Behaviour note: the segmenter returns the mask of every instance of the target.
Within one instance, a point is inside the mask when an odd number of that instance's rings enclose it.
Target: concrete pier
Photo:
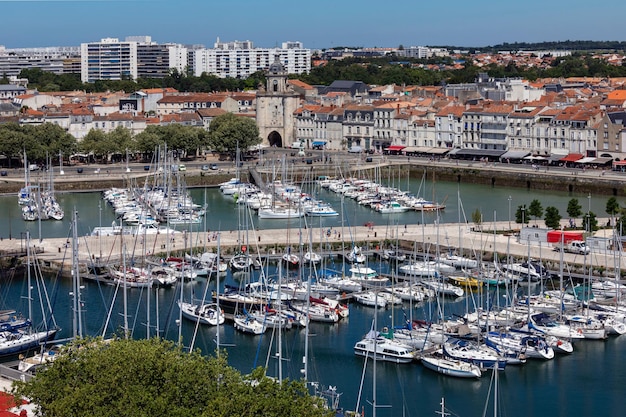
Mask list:
[[[427,252],[433,255],[447,253],[450,249],[459,254],[459,247],[463,255],[489,261],[496,252],[501,263],[505,263],[508,255],[514,261],[521,261],[529,257],[544,261],[549,270],[558,270],[561,254],[548,244],[519,242],[515,233],[502,233],[508,229],[509,222],[495,223],[497,234],[493,233],[494,224],[484,224],[480,233],[473,224],[451,224],[429,225],[409,224],[391,228],[383,225],[364,226],[324,229],[275,229],[253,230],[241,234],[234,230],[187,233],[183,232],[154,234],[101,236],[83,236],[78,239],[78,259],[82,269],[91,264],[100,264],[121,261],[124,246],[127,258],[178,256],[192,251],[197,252],[201,250],[216,252],[219,238],[221,255],[227,258],[244,246],[253,255],[276,255],[286,252],[287,248],[300,252],[301,241],[305,252],[310,239],[314,251],[325,253],[329,251],[349,251],[353,242],[368,253],[393,245],[409,253]],[[55,271],[62,270],[69,275],[72,263],[72,239],[58,238],[31,239],[32,251],[45,269]],[[607,250],[589,255],[562,254],[566,271],[581,272],[584,265],[592,265],[594,276],[614,277],[615,266],[619,265],[622,270],[626,267],[620,253]],[[18,239],[0,240],[0,255],[12,257],[25,255],[26,242]],[[245,238],[246,234],[249,241],[238,241],[238,237]]]

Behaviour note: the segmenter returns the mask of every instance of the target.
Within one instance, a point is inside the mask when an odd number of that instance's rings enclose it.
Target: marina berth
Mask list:
[[[356,221],[347,216],[351,224],[341,228],[334,217],[307,220],[307,229],[295,231],[293,223],[270,220],[258,226],[256,216],[251,216],[255,223],[249,227],[252,244],[245,242],[245,230],[238,236],[235,226],[230,224],[215,233],[216,225],[187,227],[191,222],[166,232],[157,225],[138,225],[135,229],[145,229],[146,233],[126,233],[132,228],[126,221],[122,227],[111,226],[110,232],[81,237],[77,252],[81,265],[97,259],[99,265],[121,265],[119,259],[112,261],[101,255],[110,253],[119,258],[124,245],[137,248],[140,255],[127,264],[130,269],[145,265],[147,270],[138,273],[152,275],[158,268],[150,268],[147,260],[160,265],[159,259],[167,260],[171,252],[171,263],[177,257],[198,274],[197,266],[203,262],[208,267],[235,257],[245,243],[244,258],[263,259],[263,270],[256,270],[247,263],[238,274],[224,271],[218,291],[214,280],[178,277],[171,285],[180,285],[187,291],[198,282],[207,283],[211,291],[206,300],[190,298],[190,302],[179,304],[181,310],[187,304],[191,312],[179,324],[185,341],[198,319],[193,313],[221,318],[216,324],[206,323],[198,329],[197,345],[206,352],[214,348],[215,335],[219,332],[222,345],[236,344],[237,348],[229,352],[229,362],[233,357],[237,367],[248,369],[260,341],[266,342],[268,338],[247,337],[270,328],[291,329],[296,325],[309,324],[313,343],[307,350],[312,356],[322,350],[323,362],[318,356],[316,365],[326,374],[332,374],[328,368],[336,365],[335,357],[345,357],[346,349],[350,355],[366,357],[396,363],[412,362],[417,350],[421,350],[423,368],[418,366],[406,368],[398,376],[402,383],[401,390],[417,377],[426,384],[444,384],[465,402],[472,400],[467,392],[485,389],[484,382],[470,382],[472,389],[457,388],[444,377],[479,378],[484,370],[494,368],[481,360],[492,360],[508,374],[504,381],[505,387],[516,389],[535,376],[551,372],[556,365],[560,375],[573,380],[575,375],[596,378],[608,375],[607,369],[620,369],[617,361],[599,354],[603,351],[620,353],[616,348],[622,344],[617,338],[624,328],[622,293],[617,285],[597,285],[598,292],[606,291],[607,298],[596,296],[587,304],[573,302],[569,293],[544,291],[540,284],[549,285],[548,275],[533,267],[540,277],[536,285],[520,286],[525,277],[515,279],[510,275],[523,273],[519,271],[505,273],[492,268],[495,263],[471,270],[471,250],[460,250],[460,246],[475,247],[483,239],[498,250],[500,260],[510,251],[509,259],[525,259],[530,250],[533,259],[541,259],[544,264],[552,269],[558,264],[558,254],[550,250],[544,254],[539,246],[529,248],[526,243],[500,232],[507,229],[508,221],[496,222],[497,236],[482,234],[464,224],[430,224],[432,217],[422,224],[411,222],[395,224],[395,217],[372,212],[368,214],[373,220],[360,218]],[[303,257],[298,267],[290,271],[282,270],[289,277],[277,282],[274,276],[286,247],[296,247],[294,236],[297,232],[305,243],[297,254],[305,254],[307,249],[324,255],[320,261],[309,268]],[[34,246],[43,265],[68,265],[66,249],[73,242],[64,238],[45,237]],[[431,280],[408,274],[397,275],[401,268],[410,264],[400,259],[395,262],[385,262],[382,256],[374,257],[383,247],[402,255],[413,254],[412,264],[418,259],[432,260],[427,269],[437,271],[436,279]],[[374,308],[364,307],[357,301],[362,292],[371,294],[376,290],[375,298],[385,299],[388,310],[378,315],[385,323],[370,337],[363,337],[361,325],[376,314]],[[218,190],[211,190],[227,208],[223,211],[213,202],[207,206],[207,210],[223,221],[232,216],[234,210],[249,213],[247,205],[234,205],[230,197],[222,197]],[[551,321],[561,314],[570,320],[563,324],[570,330],[559,337],[550,335],[540,328],[539,314],[545,314]],[[174,306],[179,300],[179,290],[166,288],[148,292],[159,297],[156,304],[150,299],[150,309],[165,311],[165,306]],[[346,376],[341,385],[343,392],[356,391],[353,381],[360,376],[361,369],[354,370],[354,362],[360,367],[362,361],[341,362],[341,373]],[[439,297],[444,292],[435,285],[453,283],[456,279],[461,290],[481,285],[481,294],[464,291],[460,299]],[[441,253],[463,253],[469,256],[455,265],[453,256],[435,257],[439,250],[428,246],[442,236],[446,236],[446,247]],[[372,287],[354,279],[353,269],[362,269],[365,282],[370,270],[386,281]],[[522,365],[529,358],[547,360],[555,356],[559,363],[549,367],[514,368],[512,364]],[[345,262],[342,254],[352,246],[358,246],[364,258],[364,263],[352,265]],[[541,391],[551,398],[571,389],[556,387],[537,378],[532,383],[541,384]],[[620,281],[612,279],[612,266],[622,264],[618,258],[603,265],[606,276],[591,278],[595,282]],[[483,345],[475,352],[473,338],[493,343],[492,356],[481,357]],[[570,340],[580,340],[596,327],[604,330],[597,333],[598,341],[592,343],[576,342],[576,353]],[[306,207],[297,191],[284,189],[285,199],[302,208]],[[569,360],[558,355],[567,353],[577,355],[579,349],[588,360],[578,361],[576,367],[569,367]],[[369,183],[352,180],[357,196],[375,190]],[[380,383],[389,385],[391,392],[399,384],[385,372],[379,372]],[[135,302],[145,302],[146,291],[129,291],[129,297]],[[576,257],[570,253],[567,264],[572,266],[572,279],[576,282]],[[17,322],[0,322],[3,330],[15,333]],[[93,298],[84,306],[92,321],[96,303]],[[4,239],[0,246],[6,250],[16,246],[16,239]],[[88,283],[84,295],[93,296],[94,283]],[[289,346],[294,358],[305,348]],[[387,345],[387,357],[377,355],[382,344]],[[125,207],[136,207],[141,201],[128,200]],[[401,353],[405,348],[413,354],[410,360]],[[581,304],[595,307],[588,310],[576,310]],[[405,300],[403,308],[391,306],[399,302],[398,298]],[[167,332],[172,335],[176,325],[168,324]],[[389,278],[403,278],[405,282],[389,282]],[[443,318],[433,318],[433,313],[439,309]],[[464,227],[459,240],[455,236],[459,227]],[[442,270],[436,265],[448,265],[454,269]],[[325,275],[327,268],[337,269],[336,273]],[[183,203],[190,210],[201,212],[203,206],[197,209]],[[436,286],[427,289],[423,284],[430,281]],[[509,343],[494,343],[498,339],[510,339]],[[310,274],[312,284],[301,281]],[[347,201],[352,191],[346,190],[343,194]],[[391,191],[381,190],[378,197],[385,196]],[[149,219],[139,211],[135,218]],[[116,209],[106,210],[112,216],[117,216]],[[14,195],[10,195],[11,205],[16,208]],[[387,292],[396,297],[390,301],[386,296]],[[458,320],[445,320],[446,317],[462,317]],[[298,340],[308,339],[292,333]],[[226,259],[219,262],[218,253]],[[122,316],[115,311],[112,317]],[[400,204],[408,204],[397,197]],[[355,204],[358,210],[368,212]],[[347,316],[353,316],[348,320],[341,320]],[[319,227],[311,224],[320,221]],[[332,282],[337,286],[328,289]],[[418,325],[419,320],[429,320]],[[207,269],[203,276],[211,274]],[[209,326],[225,326],[216,329]],[[593,373],[597,366],[598,375]],[[495,275],[489,275],[487,268]]]

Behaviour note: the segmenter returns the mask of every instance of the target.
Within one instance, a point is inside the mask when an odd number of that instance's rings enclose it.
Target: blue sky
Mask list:
[[[272,47],[289,40],[303,41],[305,48],[318,49],[340,46],[370,46],[389,47],[419,45],[483,46],[516,41],[534,42],[560,40],[626,40],[623,17],[626,11],[625,0],[606,0],[599,4],[577,0],[528,0],[521,2],[482,0],[455,0],[426,2],[422,0],[333,0],[302,1],[272,0],[64,0],[0,0],[0,44],[8,48],[46,46],[77,46],[82,42],[98,41],[105,37],[122,38],[133,35],[149,35],[158,43],[171,42],[212,46],[218,36],[222,41],[251,40],[257,47]]]

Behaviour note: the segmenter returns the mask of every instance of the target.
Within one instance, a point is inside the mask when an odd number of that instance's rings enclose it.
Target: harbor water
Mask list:
[[[372,379],[372,362],[366,367],[362,396],[358,397],[364,365],[364,359],[353,354],[353,346],[372,326],[375,310],[352,303],[350,307],[350,316],[336,324],[311,323],[309,331],[308,379],[324,386],[335,386],[342,394],[340,404],[347,409],[364,408],[366,415],[372,415],[373,386],[376,385],[377,416],[421,416],[436,415],[443,397],[449,413],[460,416],[482,416],[489,395],[491,371],[486,371],[481,379],[467,380],[442,376],[422,367],[419,363],[400,365],[378,362],[376,384]],[[523,366],[509,366],[499,377],[500,407],[506,416],[561,416],[622,415],[624,387],[626,383],[626,339],[622,336],[600,341],[576,341],[574,353],[547,361],[530,360]],[[377,214],[347,199],[343,202],[334,194],[320,190],[319,197],[331,203],[343,216],[313,221],[323,227],[345,228],[344,238],[349,239],[349,226],[371,222],[397,227],[410,223],[455,222],[479,208],[488,222],[496,211],[498,220],[506,220],[518,205],[539,199],[545,207],[552,204],[564,214],[569,198],[576,197],[584,208],[588,203],[596,214],[603,215],[606,200],[564,194],[531,192],[523,190],[467,185],[460,188],[461,204],[457,202],[457,184],[437,183],[436,189],[427,189],[424,194],[447,205],[441,214],[412,212],[392,215]],[[134,338],[158,335],[177,341],[180,333],[185,347],[193,346],[208,354],[215,352],[218,328],[199,326],[185,319],[179,321],[178,299],[200,298],[205,292],[205,280],[176,287],[146,290],[132,289],[128,291],[127,320]],[[112,209],[101,202],[99,193],[59,194],[58,198],[66,213],[66,219],[56,222],[26,223],[21,220],[15,195],[0,197],[0,208],[10,220],[0,223],[0,237],[19,237],[27,230],[36,238],[71,236],[69,214],[74,208],[79,215],[78,235],[87,235],[94,226],[110,226],[116,219]],[[124,328],[122,289],[86,280],[81,292],[83,335],[110,335]],[[251,336],[239,333],[228,324],[219,327],[219,343],[228,355],[229,363],[243,372],[248,372],[256,366],[266,366],[270,375],[278,375],[277,335]],[[214,189],[196,189],[191,191],[195,201],[201,204],[206,200],[209,214],[206,222],[196,227],[225,233],[236,232],[245,212]],[[62,329],[57,339],[72,337],[72,283],[67,279],[47,276],[42,283],[33,282],[31,286],[38,293],[45,287],[52,304],[55,320]],[[283,333],[282,358],[283,376],[300,378],[306,335],[303,329],[292,329]],[[378,311],[377,322],[379,327],[397,325],[409,317],[429,320],[436,317],[437,305],[431,302],[418,305]],[[0,309],[12,308],[26,313],[27,279],[6,275],[0,284]],[[491,293],[446,300],[443,309],[445,317],[461,314],[488,299],[492,302],[506,302],[506,296]],[[249,221],[256,228],[300,228],[300,220],[269,220],[261,222],[253,216]],[[239,285],[243,278],[227,274],[220,284]],[[388,264],[371,259],[368,266],[383,272],[388,272]],[[338,258],[326,265],[337,270],[345,267]],[[420,184],[412,182],[409,186],[416,194]],[[215,281],[211,279],[208,294],[215,289]],[[276,272],[273,265],[265,273],[273,276]],[[35,309],[35,322],[42,314]],[[306,279],[309,273],[303,269],[302,276]]]

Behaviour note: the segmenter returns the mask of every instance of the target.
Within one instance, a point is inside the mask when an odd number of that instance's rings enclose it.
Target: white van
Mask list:
[[[359,146],[353,146],[347,150],[349,151],[347,152],[352,153],[360,153],[362,152],[362,148]]]

